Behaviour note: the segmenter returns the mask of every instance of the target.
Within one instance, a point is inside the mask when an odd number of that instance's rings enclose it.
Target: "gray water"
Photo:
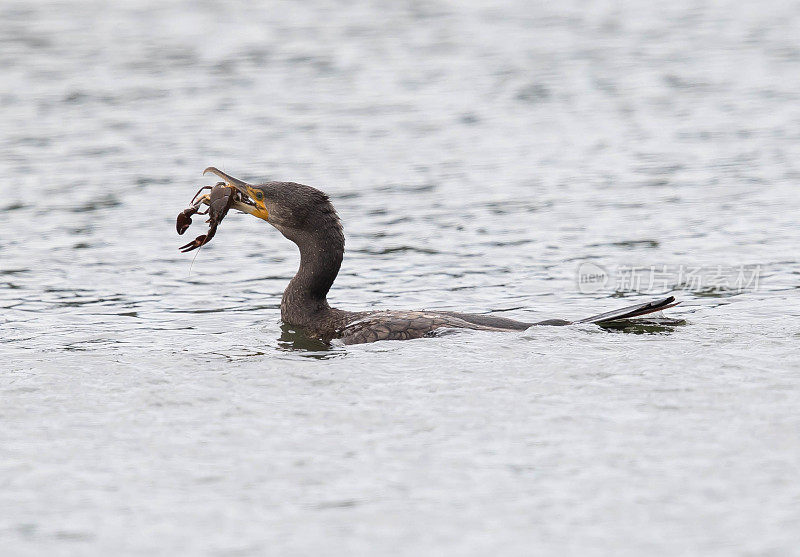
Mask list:
[[[0,546],[4,555],[800,555],[800,324],[800,227],[800,6],[795,2],[552,3],[292,2],[27,2],[0,3],[0,367]],[[345,224],[348,254],[329,301],[341,308],[441,309],[483,312],[526,320],[582,317],[673,292],[684,304],[667,313],[683,325],[539,328],[522,333],[459,332],[431,339],[326,348],[280,326],[278,300],[298,261],[294,246],[264,222],[232,212],[197,258],[179,253],[173,220],[199,186],[214,182],[200,172],[212,164],[246,180],[283,179],[313,185],[329,193]],[[578,279],[587,267],[606,277],[587,286]],[[638,269],[645,283],[625,281],[626,269]],[[205,228],[196,218],[189,239]]]

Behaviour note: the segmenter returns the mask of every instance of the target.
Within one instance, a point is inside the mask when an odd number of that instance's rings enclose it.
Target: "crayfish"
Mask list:
[[[192,222],[191,216],[196,214],[203,215],[208,215],[209,228],[206,234],[199,235],[192,241],[179,248],[184,254],[208,243],[215,235],[218,225],[224,218],[235,201],[238,192],[234,187],[226,185],[223,181],[213,186],[203,186],[194,196],[189,207],[181,212],[177,217],[176,230],[181,236],[188,228]],[[209,207],[204,212],[199,209],[204,203]],[[209,192],[201,195],[204,190],[210,190]]]

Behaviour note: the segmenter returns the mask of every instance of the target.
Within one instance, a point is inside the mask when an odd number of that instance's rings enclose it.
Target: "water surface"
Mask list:
[[[633,4],[566,2],[554,6],[371,2],[169,3],[135,0],[120,4],[5,1],[0,8],[0,169],[4,177],[0,207],[0,542],[7,554],[412,555],[646,554],[785,555],[796,553],[800,524],[798,470],[800,214],[800,11],[795,3]],[[602,329],[592,326],[538,329],[519,334],[465,332],[415,341],[324,347],[280,326],[279,297],[298,265],[295,247],[262,221],[232,213],[196,259],[179,253],[173,220],[199,186],[213,182],[199,173],[211,164],[246,180],[284,179],[313,185],[329,193],[345,224],[348,253],[329,301],[346,309],[436,309],[486,312],[525,320],[578,318],[673,291],[685,304],[669,313],[686,324],[672,327]],[[575,275],[586,261],[610,272],[626,268],[705,269],[706,284],[669,278],[663,286],[580,288]],[[711,269],[734,269],[757,268],[758,284],[713,281]],[[198,218],[187,235],[202,233]]]

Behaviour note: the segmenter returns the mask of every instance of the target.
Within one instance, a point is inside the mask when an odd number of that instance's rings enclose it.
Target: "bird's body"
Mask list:
[[[266,220],[297,245],[300,252],[299,269],[284,292],[281,303],[281,318],[284,323],[301,329],[311,336],[326,341],[340,339],[346,344],[355,344],[385,340],[405,340],[430,336],[440,330],[452,328],[491,331],[521,331],[533,325],[566,325],[572,322],[563,320],[552,320],[536,323],[527,323],[494,316],[443,311],[347,311],[329,307],[327,295],[339,271],[343,259],[345,240],[340,220],[327,195],[314,188],[291,182],[269,182],[258,185],[251,185],[230,176],[213,167],[206,170],[219,176],[242,194],[242,198],[234,202],[232,207]],[[595,317],[606,320],[639,316],[672,306],[675,298],[670,297],[655,302],[633,306]],[[589,318],[579,322],[601,322],[597,319]]]
[[[524,330],[532,325],[505,319],[502,327],[499,323],[493,324],[480,324],[479,319],[484,316],[433,311],[390,311],[371,312],[349,321],[339,333],[346,344],[354,344],[384,340],[405,340],[431,336],[442,329],[466,329],[492,331],[503,331]]]

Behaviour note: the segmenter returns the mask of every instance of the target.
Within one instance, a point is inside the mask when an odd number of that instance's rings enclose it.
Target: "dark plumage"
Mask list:
[[[535,324],[484,315],[441,311],[376,311],[354,312],[330,308],[326,296],[339,271],[343,259],[345,239],[339,218],[327,195],[312,187],[291,182],[269,182],[258,185],[247,184],[212,167],[206,170],[219,176],[241,193],[245,202],[236,201],[232,207],[265,219],[298,246],[301,256],[299,269],[284,292],[281,303],[281,318],[285,323],[304,330],[312,336],[327,341],[338,338],[349,344],[372,342],[380,340],[404,340],[429,336],[444,328],[458,328],[494,331],[522,331]],[[584,320],[580,322],[598,322],[638,316],[676,305],[673,298],[669,297],[655,302],[637,305]],[[550,320],[536,324],[545,325],[566,325],[572,322],[563,320]]]

